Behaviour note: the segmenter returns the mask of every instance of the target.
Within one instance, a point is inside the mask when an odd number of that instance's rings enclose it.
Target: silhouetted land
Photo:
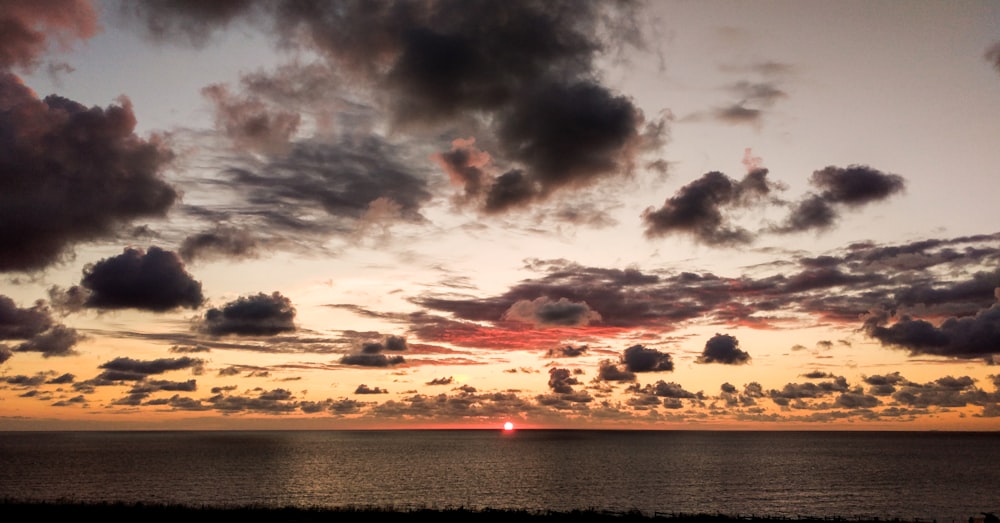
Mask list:
[[[596,510],[556,512],[539,512],[505,509],[467,509],[463,508],[394,510],[390,508],[366,507],[331,508],[217,507],[196,507],[170,504],[126,503],[29,502],[0,500],[0,513],[17,514],[21,520],[88,521],[94,519],[103,523],[146,521],[176,521],[186,523],[216,523],[220,521],[238,521],[242,523],[367,523],[374,521],[396,523],[415,523],[429,519],[436,523],[547,523],[778,523],[796,522],[815,523],[893,523],[928,522],[932,520],[835,518],[825,517],[774,517],[757,515],[695,514],[680,514],[658,513],[651,515],[638,512],[611,512]]]

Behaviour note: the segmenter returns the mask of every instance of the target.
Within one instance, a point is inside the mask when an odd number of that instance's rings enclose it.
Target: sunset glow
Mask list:
[[[1000,430],[1000,154],[1000,2],[723,2],[417,2],[404,9],[368,9],[353,3],[240,2],[220,4],[63,0],[2,8],[0,67],[0,429],[458,428],[508,431],[534,428],[896,430]]]

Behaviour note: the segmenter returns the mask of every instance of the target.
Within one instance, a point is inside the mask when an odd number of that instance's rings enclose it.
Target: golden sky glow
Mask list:
[[[399,427],[542,428],[997,430],[1000,424],[1000,242],[996,142],[1000,128],[1000,5],[990,1],[698,2],[426,2],[335,3],[255,2],[168,3],[66,0],[40,5],[0,2],[0,21],[19,28],[0,40],[0,430],[96,428],[394,428]]]

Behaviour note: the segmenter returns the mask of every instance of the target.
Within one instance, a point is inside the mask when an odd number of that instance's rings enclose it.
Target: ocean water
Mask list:
[[[963,523],[979,512],[1000,513],[1000,433],[615,431],[525,430],[513,432],[465,430],[447,431],[0,432],[0,498],[19,500],[175,503],[197,506],[257,506],[521,509],[536,511],[596,510],[639,511],[648,515],[705,513],[739,515],[888,518]]]

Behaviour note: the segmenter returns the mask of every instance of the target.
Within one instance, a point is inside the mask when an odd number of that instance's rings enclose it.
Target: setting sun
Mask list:
[[[509,422],[505,422],[503,427],[504,431],[512,431],[514,430],[514,426],[512,422],[508,421]]]

